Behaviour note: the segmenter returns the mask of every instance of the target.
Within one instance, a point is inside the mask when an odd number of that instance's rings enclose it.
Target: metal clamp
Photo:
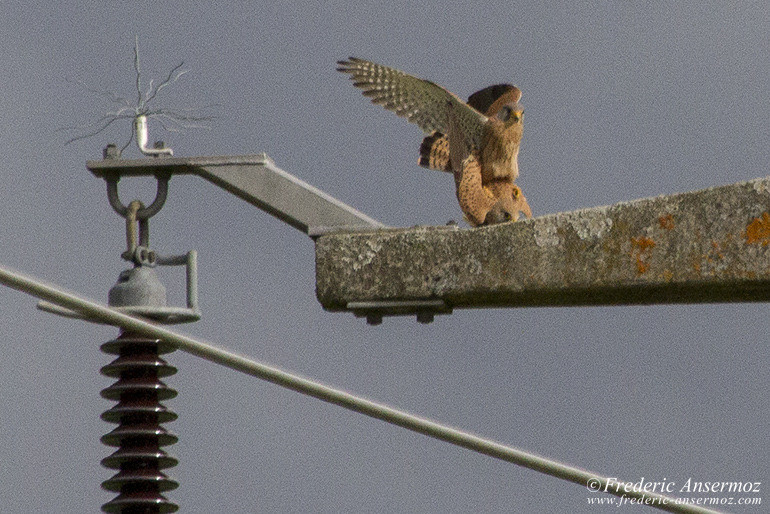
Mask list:
[[[418,322],[425,324],[433,322],[435,315],[440,314],[451,314],[453,309],[442,300],[414,300],[410,301],[383,301],[361,302],[348,302],[347,309],[353,312],[356,317],[365,317],[369,325],[380,325],[384,316],[394,316],[415,315]]]
[[[139,218],[139,214],[145,207],[139,200],[134,200],[128,206],[125,213],[127,250],[122,254],[122,258],[133,263],[135,268],[126,270],[121,273],[117,283],[109,292],[109,305],[128,313],[158,320],[166,324],[197,321],[201,315],[198,306],[197,265],[197,253],[193,250],[184,255],[160,256],[149,248],[149,219]],[[167,307],[166,291],[154,271],[155,266],[185,266],[186,272],[187,308]]]
[[[191,250],[187,254],[174,256],[157,256],[156,264],[160,266],[185,266],[186,274],[186,307],[166,307],[165,289],[159,281],[152,267],[140,266],[122,271],[117,282],[110,292],[108,305],[124,313],[159,321],[165,324],[175,324],[193,322],[202,318],[198,303],[197,251]],[[93,322],[98,322],[80,313],[41,299],[37,305],[38,309],[65,317],[80,319]]]
[[[155,320],[165,324],[182,323],[197,321],[201,316],[198,304],[197,255],[196,251],[190,251],[183,255],[161,256],[149,248],[149,219],[160,211],[167,198],[170,173],[155,173],[158,185],[156,197],[148,208],[140,200],[133,200],[127,207],[120,201],[117,186],[120,177],[120,173],[110,173],[103,176],[107,183],[108,200],[114,211],[125,218],[126,249],[120,256],[133,264],[133,268],[122,271],[117,282],[109,294],[109,305],[123,312]],[[157,266],[186,266],[186,307],[168,307],[166,300],[166,290],[153,269]],[[67,317],[92,320],[78,313],[41,300],[37,307],[43,310]],[[108,147],[105,151],[105,159],[115,159],[118,155],[115,147]]]

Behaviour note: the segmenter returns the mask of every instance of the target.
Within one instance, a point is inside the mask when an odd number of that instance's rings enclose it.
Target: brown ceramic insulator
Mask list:
[[[104,512],[126,514],[148,514],[177,512],[178,506],[164,497],[161,493],[178,488],[178,483],[165,475],[162,470],[178,465],[177,459],[167,454],[162,448],[177,441],[177,436],[165,429],[162,424],[176,419],[177,415],[159,402],[175,397],[177,393],[159,379],[175,374],[177,370],[159,356],[171,352],[173,348],[158,340],[123,332],[118,338],[101,345],[102,352],[119,355],[115,360],[101,369],[102,374],[118,379],[115,383],[101,392],[103,398],[119,402],[114,407],[102,414],[102,419],[119,425],[100,439],[104,444],[117,447],[115,452],[101,461],[103,466],[118,471],[114,476],[102,483],[103,489],[120,494],[115,498],[101,507]]]

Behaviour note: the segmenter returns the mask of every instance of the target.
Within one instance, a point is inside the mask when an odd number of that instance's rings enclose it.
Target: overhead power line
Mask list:
[[[162,340],[172,344],[181,350],[221,365],[374,418],[502,460],[581,485],[592,493],[604,492],[669,512],[701,514],[718,512],[693,505],[683,503],[679,500],[653,492],[647,492],[631,483],[600,475],[526,452],[386,406],[290,373],[199,341],[77,296],[0,266],[0,282],[12,288],[80,313],[92,320],[118,326],[124,329]]]

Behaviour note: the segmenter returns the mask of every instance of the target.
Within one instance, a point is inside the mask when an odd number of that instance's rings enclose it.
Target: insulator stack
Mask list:
[[[104,489],[119,494],[116,498],[102,506],[102,511],[110,513],[135,514],[150,514],[176,512],[179,507],[164,497],[161,493],[178,488],[178,483],[165,475],[162,470],[178,465],[177,459],[168,455],[162,448],[177,442],[177,436],[164,429],[161,424],[175,420],[178,416],[159,402],[176,397],[177,392],[164,384],[160,379],[175,374],[177,370],[159,356],[175,349],[160,340],[147,338],[122,331],[119,337],[102,345],[101,351],[118,356],[115,360],[101,369],[102,374],[118,379],[116,383],[101,391],[101,396],[106,399],[117,401],[117,405],[102,414],[103,421],[119,424],[116,429],[100,439],[105,445],[117,447],[117,451],[101,461],[103,466],[119,471],[112,477],[101,484]]]

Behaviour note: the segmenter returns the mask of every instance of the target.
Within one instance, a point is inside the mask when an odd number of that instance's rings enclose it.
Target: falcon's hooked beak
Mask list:
[[[508,126],[514,125],[519,123],[522,121],[524,109],[520,104],[516,103],[505,105],[495,114],[496,118],[504,123]]]

